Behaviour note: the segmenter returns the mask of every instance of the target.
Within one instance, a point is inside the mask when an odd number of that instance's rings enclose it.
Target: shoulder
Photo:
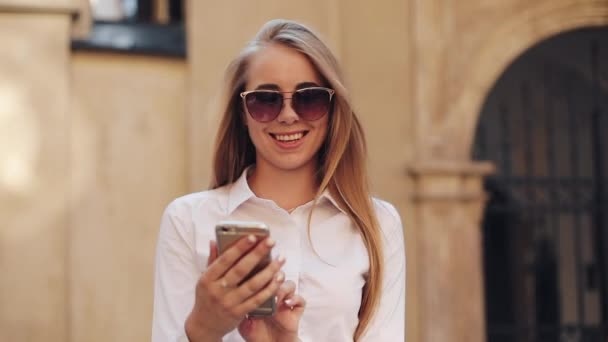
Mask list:
[[[187,194],[179,197],[170,202],[167,206],[165,212],[166,215],[177,216],[179,217],[188,216],[195,212],[208,211],[222,211],[226,206],[230,185],[219,188]]]
[[[403,234],[403,228],[401,218],[395,206],[388,202],[377,198],[372,198],[374,208],[377,218],[385,243],[391,246],[394,245],[400,245],[404,239]]]
[[[401,219],[399,214],[396,208],[390,203],[381,199],[377,198],[372,198],[374,208],[379,224],[382,226],[390,225],[391,226],[401,226]]]

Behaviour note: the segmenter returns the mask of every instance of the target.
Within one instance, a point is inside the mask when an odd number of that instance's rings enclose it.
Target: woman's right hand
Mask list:
[[[284,275],[280,269],[286,261],[280,257],[274,260],[260,272],[239,286],[237,286],[270,251],[274,245],[274,241],[269,237],[258,242],[254,234],[241,239],[218,257],[217,243],[210,241],[210,253],[207,270],[202,274],[196,286],[194,306],[185,323],[186,334],[191,342],[206,341],[219,341],[223,336],[237,327],[247,313],[255,309],[269,298],[275,295],[284,280]]]

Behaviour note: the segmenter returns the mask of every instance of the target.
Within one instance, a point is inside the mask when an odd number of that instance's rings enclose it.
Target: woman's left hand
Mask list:
[[[245,319],[239,324],[238,328],[239,332],[244,339],[249,342],[267,341],[280,342],[293,342],[298,341],[298,329],[301,316],[305,308],[305,300],[300,296],[295,293],[295,284],[291,281],[286,281],[280,288],[277,293],[277,297],[276,310],[274,316],[263,318],[251,318]]]

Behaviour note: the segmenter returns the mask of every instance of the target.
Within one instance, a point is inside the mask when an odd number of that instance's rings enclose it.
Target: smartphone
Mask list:
[[[256,236],[258,241],[262,240],[270,235],[268,227],[263,223],[259,222],[241,221],[222,221],[217,224],[215,229],[218,252],[220,255],[222,253],[235,243],[242,238],[252,234]],[[276,301],[275,296],[274,295],[256,309],[248,314],[250,316],[271,316],[275,313]],[[270,253],[259,262],[254,269],[237,285],[241,285],[267,266],[272,261]]]

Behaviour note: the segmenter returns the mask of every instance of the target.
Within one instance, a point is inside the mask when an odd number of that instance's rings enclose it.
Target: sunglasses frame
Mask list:
[[[242,99],[244,108],[251,118],[259,122],[270,122],[274,120],[279,116],[283,109],[285,104],[285,100],[289,99],[291,100],[294,96],[287,98],[282,94],[293,94],[301,91],[313,89],[318,89],[326,91],[329,93],[329,104],[331,105],[333,97],[336,91],[330,88],[322,87],[306,87],[292,91],[288,91],[284,92],[276,90],[266,89],[259,89],[241,92],[240,96]],[[280,110],[277,113],[271,120],[265,121],[261,121],[256,119],[248,110],[246,100],[246,96],[252,93],[260,93],[258,92],[277,93],[282,95],[281,106]],[[295,113],[301,118],[305,120],[295,109],[292,102],[291,106]],[[307,121],[315,121],[321,118],[329,113],[331,109],[328,110],[328,111],[317,119]]]

